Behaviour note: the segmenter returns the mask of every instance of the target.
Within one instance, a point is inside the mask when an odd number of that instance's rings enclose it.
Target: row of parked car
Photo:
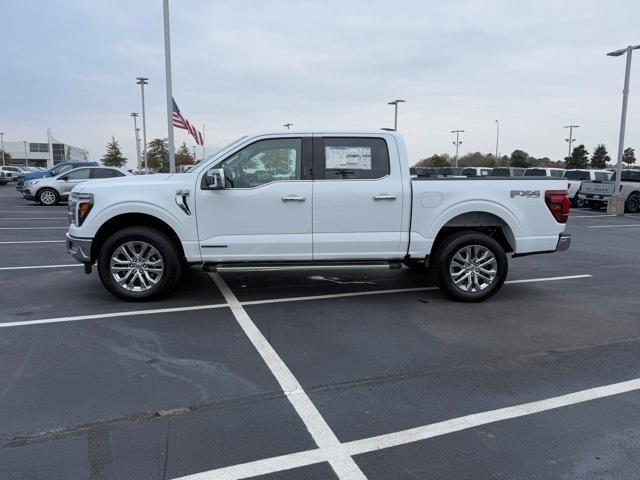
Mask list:
[[[2,167],[3,185],[10,181],[15,181],[16,190],[26,199],[35,201],[44,206],[52,206],[67,200],[70,193],[74,186],[87,180],[112,178],[133,175],[128,171],[120,168],[99,166],[98,162],[73,162],[69,161],[60,163],[48,170],[44,169],[27,169],[23,167],[12,166]]]
[[[576,207],[589,207],[596,210],[607,206],[608,198],[614,194],[615,171],[611,170],[597,169],[571,169],[536,167],[529,168],[503,167],[494,168],[488,167],[442,168],[419,168],[412,168],[412,174],[418,177],[431,177],[435,178],[456,177],[507,177],[530,176],[566,178],[568,182],[568,195],[572,205]],[[640,211],[640,170],[623,169],[621,179],[621,185],[619,195],[625,199],[625,210],[629,213],[636,213]]]

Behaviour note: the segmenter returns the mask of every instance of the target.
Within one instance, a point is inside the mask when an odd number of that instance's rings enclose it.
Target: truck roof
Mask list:
[[[327,128],[325,129],[319,128],[317,129],[283,130],[263,131],[258,131],[250,132],[246,137],[254,137],[266,135],[281,136],[309,135],[313,134],[320,135],[343,135],[347,136],[352,135],[370,135],[374,136],[385,135],[390,135],[396,137],[402,137],[398,132],[392,130],[378,129],[352,129],[354,130],[344,129]]]

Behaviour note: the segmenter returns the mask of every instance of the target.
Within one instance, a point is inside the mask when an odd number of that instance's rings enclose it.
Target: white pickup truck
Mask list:
[[[578,195],[579,199],[587,206],[595,210],[607,206],[608,200],[613,194],[615,189],[616,172],[614,172],[609,181],[588,181],[583,182]],[[623,169],[622,171],[619,196],[624,199],[625,205],[625,211],[629,213],[638,213],[640,210],[640,170],[628,169]]]
[[[496,177],[411,179],[404,141],[398,133],[385,131],[347,132],[261,133],[240,138],[189,172],[89,181],[74,188],[69,201],[68,253],[84,264],[88,274],[95,262],[103,285],[114,295],[124,300],[149,300],[166,294],[176,283],[184,267],[198,264],[210,272],[219,266],[365,264],[387,264],[392,267],[434,268],[439,286],[453,298],[462,301],[482,301],[497,292],[505,280],[508,267],[507,252],[517,256],[568,249],[571,237],[563,233],[569,212],[566,180],[559,178]]]

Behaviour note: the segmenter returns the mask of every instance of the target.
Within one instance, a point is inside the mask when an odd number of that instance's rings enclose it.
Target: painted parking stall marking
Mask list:
[[[353,456],[412,443],[497,422],[513,419],[577,404],[640,390],[640,378],[627,381],[593,388],[537,401],[464,416],[405,430],[348,442],[329,448],[323,448],[246,463],[181,477],[174,480],[237,480],[282,471],[326,461],[338,454]]]
[[[205,310],[225,307],[229,307],[228,303],[191,306],[141,310],[134,310],[119,312],[73,316],[11,322],[0,322],[0,328],[18,327],[45,324],[59,323],[118,317],[198,310]],[[241,306],[320,300],[345,298],[363,296],[432,291],[438,290],[438,287],[419,287],[415,288],[376,290],[295,297],[289,297],[237,302]],[[578,275],[525,279],[505,281],[505,284],[517,284],[571,280],[591,278],[592,274],[582,274]],[[48,268],[66,267],[63,265],[23,267],[4,267],[8,270],[15,269]],[[81,264],[70,264],[65,266],[82,266]]]
[[[223,295],[238,323],[258,352],[278,382],[292,405],[304,423],[312,437],[320,449],[333,449],[341,444],[293,374],[254,323],[229,287],[219,274],[213,273],[211,277]],[[337,450],[333,454],[328,455],[326,459],[340,479],[346,479],[361,480],[366,478],[351,456]]]

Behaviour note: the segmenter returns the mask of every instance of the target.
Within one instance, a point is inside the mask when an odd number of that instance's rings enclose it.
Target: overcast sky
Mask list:
[[[580,124],[575,136],[591,150],[602,141],[616,154],[625,59],[605,57],[605,52],[640,42],[640,2],[636,0],[612,1],[347,1],[261,1],[172,0],[173,94],[186,117],[195,124],[206,123],[207,147],[210,151],[250,131],[280,129],[283,123],[293,122],[296,129],[393,127],[393,108],[386,103],[396,97],[408,100],[400,106],[399,130],[406,138],[411,162],[434,153],[453,152],[451,129],[465,129],[461,151],[493,152],[495,148],[495,118],[500,121],[500,152],[508,154],[519,147],[533,155],[561,159],[566,153],[564,124]],[[100,159],[112,134],[118,139],[131,163],[136,157],[131,112],[141,110],[136,75],[151,78],[147,91],[148,138],[167,137],[161,0],[29,1],[7,3],[2,9],[0,93],[0,127],[7,141],[45,141],[48,126],[59,140],[89,148],[91,159]],[[626,144],[640,149],[640,56],[637,50],[633,69]],[[176,141],[194,145],[184,130],[176,130]]]

